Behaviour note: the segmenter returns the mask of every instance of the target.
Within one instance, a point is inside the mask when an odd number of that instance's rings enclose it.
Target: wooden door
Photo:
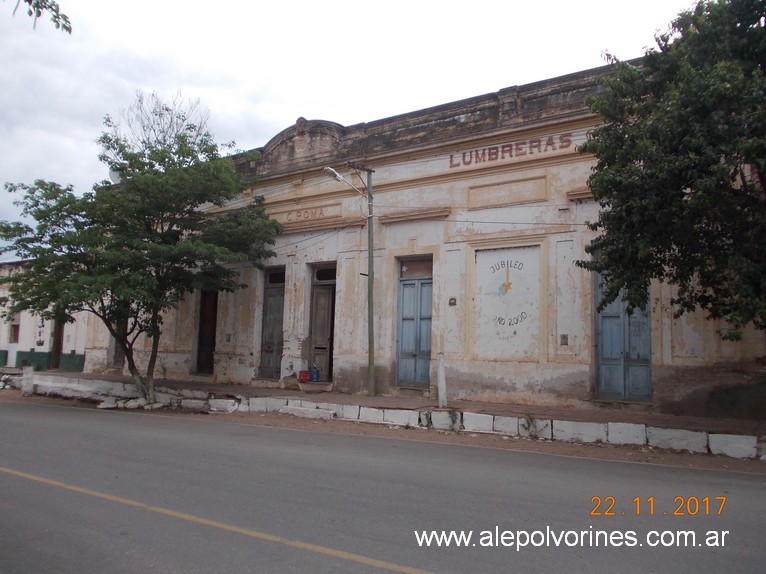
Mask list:
[[[619,297],[597,315],[598,394],[600,398],[634,401],[645,401],[651,399],[651,336],[649,310],[635,309],[631,314],[627,313],[627,304]]]
[[[214,358],[216,343],[218,293],[214,291],[203,291],[201,295],[198,334],[197,365],[196,373],[201,374],[213,374],[214,370]]]
[[[397,386],[416,387],[428,387],[430,383],[430,377],[432,302],[433,283],[431,277],[421,279],[401,279],[399,287],[399,305],[397,351]]]
[[[335,293],[335,283],[329,284],[314,285],[312,291],[311,321],[310,330],[310,361],[309,368],[316,364],[320,371],[320,380],[327,382],[332,380],[332,361],[333,349]]]
[[[264,289],[263,320],[263,329],[261,347],[260,377],[270,379],[278,379],[280,375],[283,349],[283,324],[285,289],[285,271],[270,271],[266,273],[266,281]]]

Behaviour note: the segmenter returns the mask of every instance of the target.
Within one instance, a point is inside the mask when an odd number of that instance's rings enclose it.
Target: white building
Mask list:
[[[75,372],[83,370],[88,326],[84,316],[80,315],[79,320],[72,323],[46,320],[29,312],[25,311],[10,317],[0,324],[0,369],[4,366],[15,368],[30,365],[41,370],[56,369]],[[24,262],[0,263],[0,277],[6,277],[18,271]],[[7,288],[0,283],[0,297],[7,296]]]

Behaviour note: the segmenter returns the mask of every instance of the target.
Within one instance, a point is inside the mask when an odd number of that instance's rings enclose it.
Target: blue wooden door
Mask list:
[[[397,353],[397,386],[412,387],[428,387],[430,383],[431,331],[432,283],[431,277],[421,279],[401,279],[399,286],[399,307]]]
[[[619,297],[597,315],[598,394],[600,398],[633,401],[646,401],[651,399],[651,336],[649,310],[635,309],[631,315],[627,313],[625,302]]]

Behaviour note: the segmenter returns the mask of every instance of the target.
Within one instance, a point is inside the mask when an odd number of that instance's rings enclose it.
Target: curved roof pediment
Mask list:
[[[262,164],[264,173],[291,171],[319,161],[323,158],[333,157],[338,154],[345,129],[342,125],[332,122],[320,120],[310,120],[300,117],[294,125],[282,131],[269,141],[262,149]]]

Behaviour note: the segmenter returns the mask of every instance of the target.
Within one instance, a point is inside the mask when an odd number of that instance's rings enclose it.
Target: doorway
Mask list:
[[[124,347],[119,343],[115,337],[111,337],[111,367],[118,372],[122,372],[125,366],[126,356]],[[126,302],[117,302],[118,310],[115,328],[122,341],[126,341],[128,334],[128,317],[129,313]]]
[[[198,330],[198,343],[196,372],[199,374],[213,374],[214,370],[214,357],[216,345],[218,291],[202,291],[200,301],[199,325]]]
[[[267,379],[278,379],[280,375],[283,349],[283,325],[285,286],[285,269],[266,270],[265,276],[263,314],[263,329],[261,345],[260,377]]]
[[[20,317],[17,313],[9,318],[9,333],[7,350],[8,348],[7,366],[13,367],[17,367],[16,360],[20,335]]]
[[[634,401],[651,401],[651,331],[649,310],[634,309],[630,315],[627,311],[627,303],[619,297],[597,314],[598,397],[604,399]],[[597,302],[601,296],[601,281],[598,281]]]
[[[314,267],[312,271],[312,286],[310,332],[310,345],[309,368],[316,366],[319,370],[319,382],[332,382],[334,325],[336,284],[336,265],[329,266]]]
[[[111,343],[113,348],[112,351],[112,368],[120,372],[124,369],[125,361],[126,357],[125,352],[122,346],[118,342],[113,337]]]
[[[50,370],[59,369],[61,365],[61,360],[63,352],[63,346],[64,340],[63,336],[65,323],[63,319],[59,318],[54,320],[51,345]]]
[[[398,294],[397,365],[397,386],[404,387],[427,388],[430,384],[431,336],[433,283],[432,272],[432,259],[407,259],[400,262]]]

